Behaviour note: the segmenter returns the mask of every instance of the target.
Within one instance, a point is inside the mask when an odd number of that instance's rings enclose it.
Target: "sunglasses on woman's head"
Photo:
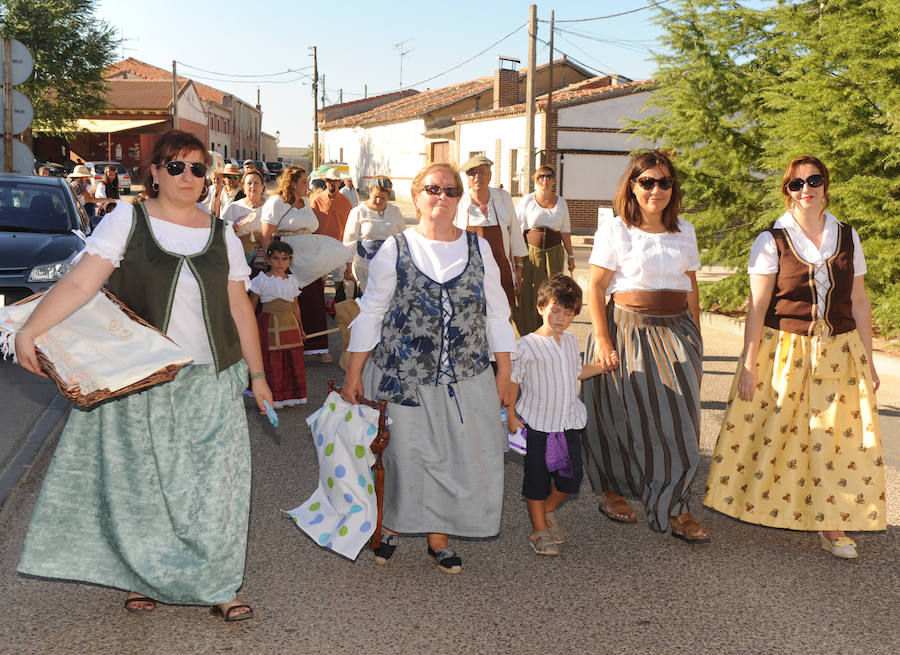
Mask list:
[[[428,195],[439,196],[442,190],[448,197],[452,198],[461,197],[463,191],[458,187],[454,186],[448,187],[442,187],[438,185],[427,185],[422,188]]]
[[[188,165],[183,161],[171,161],[164,164],[163,165],[170,176],[174,177],[183,174]],[[198,162],[194,162],[189,165],[192,175],[197,178],[205,177],[208,167],[206,164]]]
[[[800,191],[806,183],[810,188],[816,188],[822,186],[824,183],[824,176],[820,174],[814,174],[805,179],[799,178],[793,178],[787,185],[788,189],[793,192]]]
[[[647,191],[652,190],[655,185],[658,185],[661,190],[668,190],[672,188],[674,184],[674,181],[672,177],[667,176],[659,179],[651,177],[643,177],[633,180],[643,189]]]

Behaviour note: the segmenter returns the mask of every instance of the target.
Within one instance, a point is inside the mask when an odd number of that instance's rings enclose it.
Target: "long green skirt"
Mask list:
[[[248,530],[250,487],[250,451],[245,408],[241,395],[247,380],[247,366],[242,360],[216,376],[213,364],[184,367],[172,381],[87,410],[73,409],[62,434],[33,513],[18,567],[20,573],[95,583],[137,592],[162,602],[176,604],[218,604],[231,601],[242,583]]]
[[[519,293],[517,306],[513,312],[513,318],[520,337],[537,330],[542,324],[542,320],[536,309],[538,289],[543,281],[554,274],[566,271],[567,254],[564,245],[561,243],[544,250],[529,244],[528,249],[528,256],[523,262],[523,274],[522,287]]]

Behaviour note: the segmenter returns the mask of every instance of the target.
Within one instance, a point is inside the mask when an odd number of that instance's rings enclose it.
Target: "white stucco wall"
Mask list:
[[[613,98],[560,109],[558,113],[558,126],[563,127],[594,127],[621,128],[625,127],[623,118],[639,119],[659,111],[655,109],[644,109],[651,95],[649,92],[639,92],[630,95]]]
[[[591,200],[612,201],[620,178],[629,160],[628,155],[602,155],[562,153],[558,167],[558,177],[561,181],[559,192],[564,198],[571,200]]]
[[[414,176],[422,167],[426,159],[424,131],[424,120],[418,119],[399,123],[369,127],[346,128],[323,131],[324,139],[324,149],[323,160],[338,160],[343,147],[343,159],[349,166],[350,172],[359,188],[367,189],[369,178],[380,175],[387,175],[392,179],[396,197],[410,200],[410,184]]]
[[[468,157],[471,152],[483,151],[488,158],[494,161],[491,185],[496,186],[502,183],[505,189],[510,190],[510,150],[518,149],[517,162],[520,184],[525,185],[526,147],[525,135],[526,131],[525,115],[494,120],[464,123],[460,123],[458,151],[461,165]],[[539,147],[544,126],[543,114],[535,114],[535,145]],[[496,139],[501,141],[501,160],[496,161]]]
[[[179,117],[188,120],[193,121],[202,125],[207,125],[207,119],[203,104],[198,95],[195,88],[191,84],[178,99],[178,109]]]

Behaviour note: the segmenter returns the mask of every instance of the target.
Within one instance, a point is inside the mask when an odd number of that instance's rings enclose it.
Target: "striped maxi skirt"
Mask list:
[[[702,338],[690,312],[674,316],[652,316],[628,311],[610,302],[607,307],[609,333],[618,351],[620,364],[615,371],[588,379],[583,383],[583,397],[589,413],[583,441],[585,452],[584,468],[596,492],[608,491],[625,496],[639,497],[644,504],[650,528],[660,531],[668,530],[669,517],[688,512],[689,490],[700,460],[699,445]],[[585,354],[585,362],[594,362],[595,344],[591,336]]]

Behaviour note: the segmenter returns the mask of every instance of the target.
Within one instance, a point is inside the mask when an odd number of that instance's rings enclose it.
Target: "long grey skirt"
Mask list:
[[[669,317],[654,317],[624,310],[610,303],[607,308],[609,332],[618,352],[620,364],[616,371],[587,379],[583,385],[583,397],[588,410],[588,419],[583,440],[585,452],[584,468],[596,492],[608,491],[625,496],[638,496],[644,504],[650,527],[661,532],[667,530],[670,517],[687,512],[690,486],[699,464],[700,397],[699,392],[702,373],[702,340],[699,329],[689,312]],[[595,344],[591,336],[586,347],[585,362],[594,362]]]
[[[167,604],[218,604],[232,600],[243,579],[249,515],[250,479],[250,454],[247,423],[242,394],[247,378],[247,366],[242,360],[216,376],[213,365],[185,366],[172,381],[87,410],[73,409],[56,450],[32,516],[18,568],[21,573],[95,583],[137,592]]]
[[[453,387],[460,409],[445,385],[419,387],[421,406],[413,407],[388,403],[391,436],[389,445],[384,452],[385,484],[383,523],[388,529],[403,533],[441,533],[470,537],[486,537],[499,533],[503,492],[503,453],[506,440],[500,417],[500,408],[494,375],[490,368],[473,377],[461,381]],[[383,372],[370,359],[364,368],[363,379],[366,396],[372,399]]]

